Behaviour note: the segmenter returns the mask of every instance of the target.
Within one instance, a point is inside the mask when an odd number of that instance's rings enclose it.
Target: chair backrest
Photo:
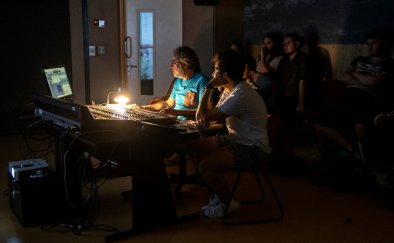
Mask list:
[[[281,124],[281,120],[279,117],[272,115],[267,115],[268,122],[268,126],[269,128],[268,133],[269,143],[272,151],[271,152],[275,151],[278,143],[280,124]]]
[[[340,101],[343,97],[346,86],[346,84],[338,80],[325,80],[327,81],[323,81],[321,85],[318,89],[318,97],[326,101],[335,102]]]

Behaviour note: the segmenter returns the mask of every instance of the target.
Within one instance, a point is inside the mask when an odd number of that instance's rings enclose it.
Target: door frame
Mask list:
[[[137,33],[138,41],[137,39],[138,51],[138,88],[139,92],[138,97],[145,96],[150,96],[155,97],[156,92],[155,91],[156,73],[155,69],[156,65],[156,30],[156,23],[155,25],[156,18],[155,13],[155,9],[136,9],[137,11]],[[140,57],[141,59],[140,52],[141,54],[140,46],[141,48],[140,41],[140,19],[139,17],[140,13],[152,13],[153,41],[153,95],[141,95],[142,90],[141,83],[141,62]]]
[[[128,93],[128,79],[127,58],[125,54],[126,49],[126,45],[130,44],[126,41],[127,33],[127,5],[126,0],[119,0],[119,31],[120,61],[120,65],[119,69],[120,75],[120,86],[123,86]],[[141,83],[140,76],[141,78],[140,67],[140,39],[139,41],[140,33],[140,24],[139,13],[148,12],[152,12],[153,16],[153,22],[152,20],[153,30],[153,91],[153,95],[148,95],[154,97],[156,93],[155,85],[156,81],[156,73],[155,69],[156,65],[156,22],[155,9],[136,9],[137,19],[137,40],[132,40],[132,45],[138,45],[137,51],[138,59],[137,63],[138,67],[138,96],[142,96],[141,93]],[[132,46],[130,46],[130,51],[132,51]],[[148,96],[147,94],[143,96]]]
[[[120,65],[119,69],[120,75],[120,86],[123,86],[125,89],[127,93],[128,90],[128,82],[127,63],[127,59],[125,55],[126,35],[127,34],[126,25],[125,20],[126,22],[126,0],[118,0],[119,10],[119,43],[120,49],[119,47],[120,52],[119,59]]]

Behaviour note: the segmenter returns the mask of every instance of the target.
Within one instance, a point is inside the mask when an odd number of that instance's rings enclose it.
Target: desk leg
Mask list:
[[[126,231],[106,236],[104,241],[110,242],[134,235],[161,228],[201,217],[200,213],[196,213],[178,218],[165,166],[163,160],[162,141],[151,137],[142,137],[140,140],[131,142],[129,149],[131,168],[133,196],[132,202],[133,208],[133,229]]]
[[[74,145],[67,154],[66,169],[66,179],[65,183],[67,183],[67,191],[69,200],[72,204],[76,205],[80,205],[82,201],[82,194],[81,181],[77,175],[78,171],[78,167],[76,162],[82,153]],[[69,148],[70,142],[68,138],[63,138],[59,136],[55,136],[55,167],[56,173],[64,179],[64,170],[65,168],[63,158],[64,160],[64,154],[67,150]]]

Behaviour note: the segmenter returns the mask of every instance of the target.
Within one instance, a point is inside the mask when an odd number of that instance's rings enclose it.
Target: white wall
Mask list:
[[[129,103],[146,104],[151,98],[165,95],[173,79],[172,73],[171,73],[169,68],[172,56],[172,52],[177,46],[182,45],[182,0],[128,0],[126,5],[127,11],[127,35],[131,37],[133,42],[132,55],[130,59],[131,64],[139,66],[138,59],[138,40],[136,35],[137,31],[137,13],[135,9],[142,10],[154,10],[155,40],[154,52],[155,57],[154,96],[143,96],[139,95],[139,91],[138,68],[131,68],[127,87],[129,95],[130,101]]]

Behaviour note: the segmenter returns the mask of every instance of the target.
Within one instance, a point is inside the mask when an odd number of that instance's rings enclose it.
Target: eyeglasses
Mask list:
[[[291,42],[295,42],[294,41],[291,41],[284,43],[284,47],[285,47],[289,46]]]
[[[171,61],[170,67],[171,66],[172,66],[176,64],[177,63],[181,63],[178,61]]]

